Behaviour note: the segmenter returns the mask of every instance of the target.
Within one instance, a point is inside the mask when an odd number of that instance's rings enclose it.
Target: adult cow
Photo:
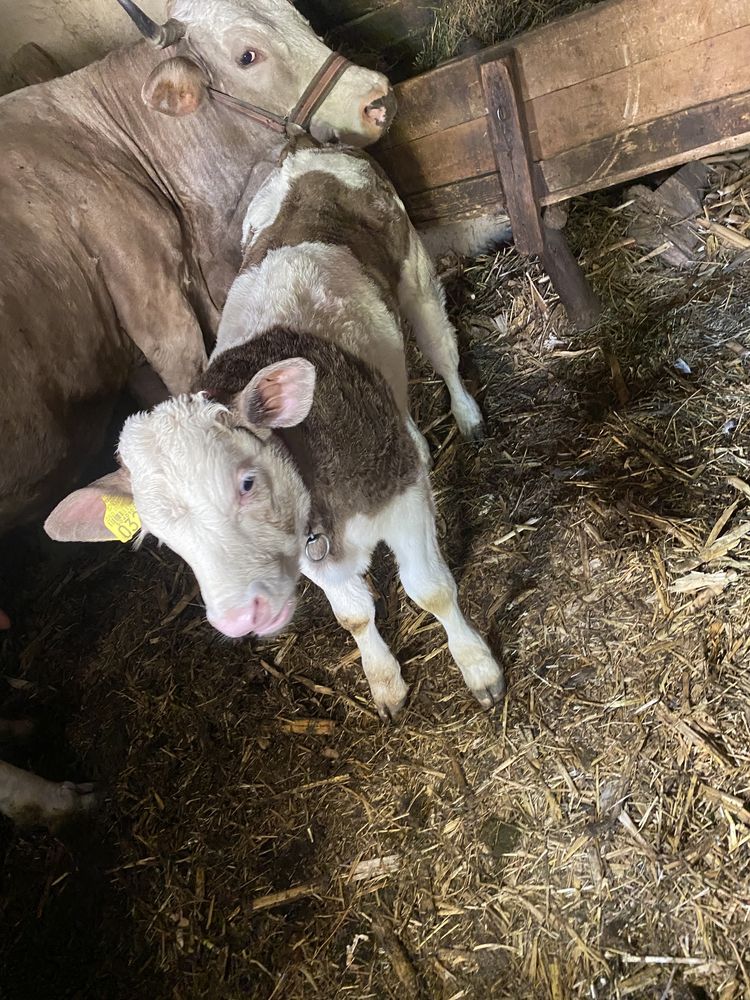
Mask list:
[[[0,533],[47,511],[77,477],[86,459],[101,445],[112,403],[143,355],[173,393],[187,390],[206,361],[204,338],[213,339],[226,294],[239,264],[240,232],[247,204],[276,160],[290,130],[364,145],[375,141],[390,122],[395,106],[386,77],[334,57],[288,0],[171,0],[166,25],[156,25],[129,0],[119,0],[149,41],[129,46],[74,74],[0,98]],[[12,815],[32,804],[39,818],[55,819],[71,810],[88,789],[52,785],[0,764],[0,810]],[[0,610],[0,629],[10,625]]]
[[[288,0],[170,0],[166,25],[155,24],[129,0],[119,0],[148,40],[118,50],[77,73],[0,98],[0,456],[0,532],[47,511],[79,474],[83,461],[100,446],[112,402],[143,355],[173,393],[187,390],[206,361],[204,338],[213,339],[226,293],[239,265],[241,223],[248,202],[276,160],[289,131],[308,131],[319,138],[340,138],[363,146],[377,139],[392,117],[394,103],[386,77],[335,57]]]

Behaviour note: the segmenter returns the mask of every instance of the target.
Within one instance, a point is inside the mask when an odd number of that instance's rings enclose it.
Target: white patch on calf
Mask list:
[[[277,326],[308,333],[334,343],[366,361],[382,373],[393,391],[399,406],[405,411],[407,404],[407,381],[401,325],[387,307],[374,283],[368,278],[351,252],[345,247],[310,242],[274,250],[257,266],[241,273],[230,288],[217,336],[217,344],[212,358]]]

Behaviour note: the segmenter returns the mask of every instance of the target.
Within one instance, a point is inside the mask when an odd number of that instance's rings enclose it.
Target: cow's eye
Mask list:
[[[252,64],[256,61],[256,52],[248,49],[240,56],[239,63],[244,66],[248,66]]]
[[[255,477],[253,473],[244,473],[240,481],[240,494],[244,497],[248,495],[252,490],[254,485]]]

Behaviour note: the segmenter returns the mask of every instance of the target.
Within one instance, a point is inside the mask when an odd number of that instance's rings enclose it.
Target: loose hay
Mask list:
[[[416,417],[432,442],[441,533],[466,608],[507,661],[508,703],[496,719],[481,713],[451,666],[440,628],[403,598],[388,558],[379,558],[373,574],[383,631],[402,662],[413,696],[400,724],[386,729],[376,719],[351,640],[336,625],[322,595],[308,587],[291,633],[257,645],[220,641],[203,621],[191,574],[150,542],[137,554],[115,546],[25,553],[24,591],[17,599],[16,661],[6,656],[10,710],[43,711],[67,721],[68,759],[40,750],[23,759],[48,775],[98,778],[107,790],[97,827],[64,841],[2,827],[5,856],[2,909],[3,997],[338,998],[653,998],[750,996],[750,768],[748,651],[750,464],[745,427],[750,343],[750,280],[739,239],[749,236],[748,157],[715,162],[701,264],[688,276],[638,252],[625,236],[628,210],[604,195],[575,204],[569,233],[608,309],[599,328],[584,335],[571,330],[544,274],[508,249],[475,261],[448,261],[450,303],[480,386],[491,435],[478,447],[457,441],[442,384],[415,358],[413,394]]]
[[[576,0],[449,0],[436,5],[432,24],[416,61],[418,70],[424,71],[461,53],[464,46],[469,42],[474,46],[486,47],[593,5],[597,0],[587,3]]]

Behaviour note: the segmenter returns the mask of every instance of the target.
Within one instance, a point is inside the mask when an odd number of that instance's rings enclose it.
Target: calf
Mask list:
[[[287,625],[293,614],[300,572],[322,587],[339,622],[355,637],[377,708],[382,718],[395,716],[408,691],[397,662],[376,628],[374,602],[364,577],[376,544],[383,540],[394,553],[406,594],[442,622],[451,654],[475,696],[488,709],[504,696],[504,677],[487,645],[458,608],[456,585],[438,547],[428,475],[429,448],[409,415],[402,323],[408,321],[421,348],[446,382],[458,428],[469,438],[482,432],[481,413],[459,379],[456,341],[429,258],[390,183],[366,155],[328,148],[291,153],[253,199],[245,219],[243,268],[230,291],[214,351],[199,392],[168,401],[125,422],[119,443],[120,471],[65,499],[47,520],[47,533],[59,540],[112,540],[103,519],[119,504],[128,517],[183,556],[196,573],[211,623],[227,636],[271,635]]]

